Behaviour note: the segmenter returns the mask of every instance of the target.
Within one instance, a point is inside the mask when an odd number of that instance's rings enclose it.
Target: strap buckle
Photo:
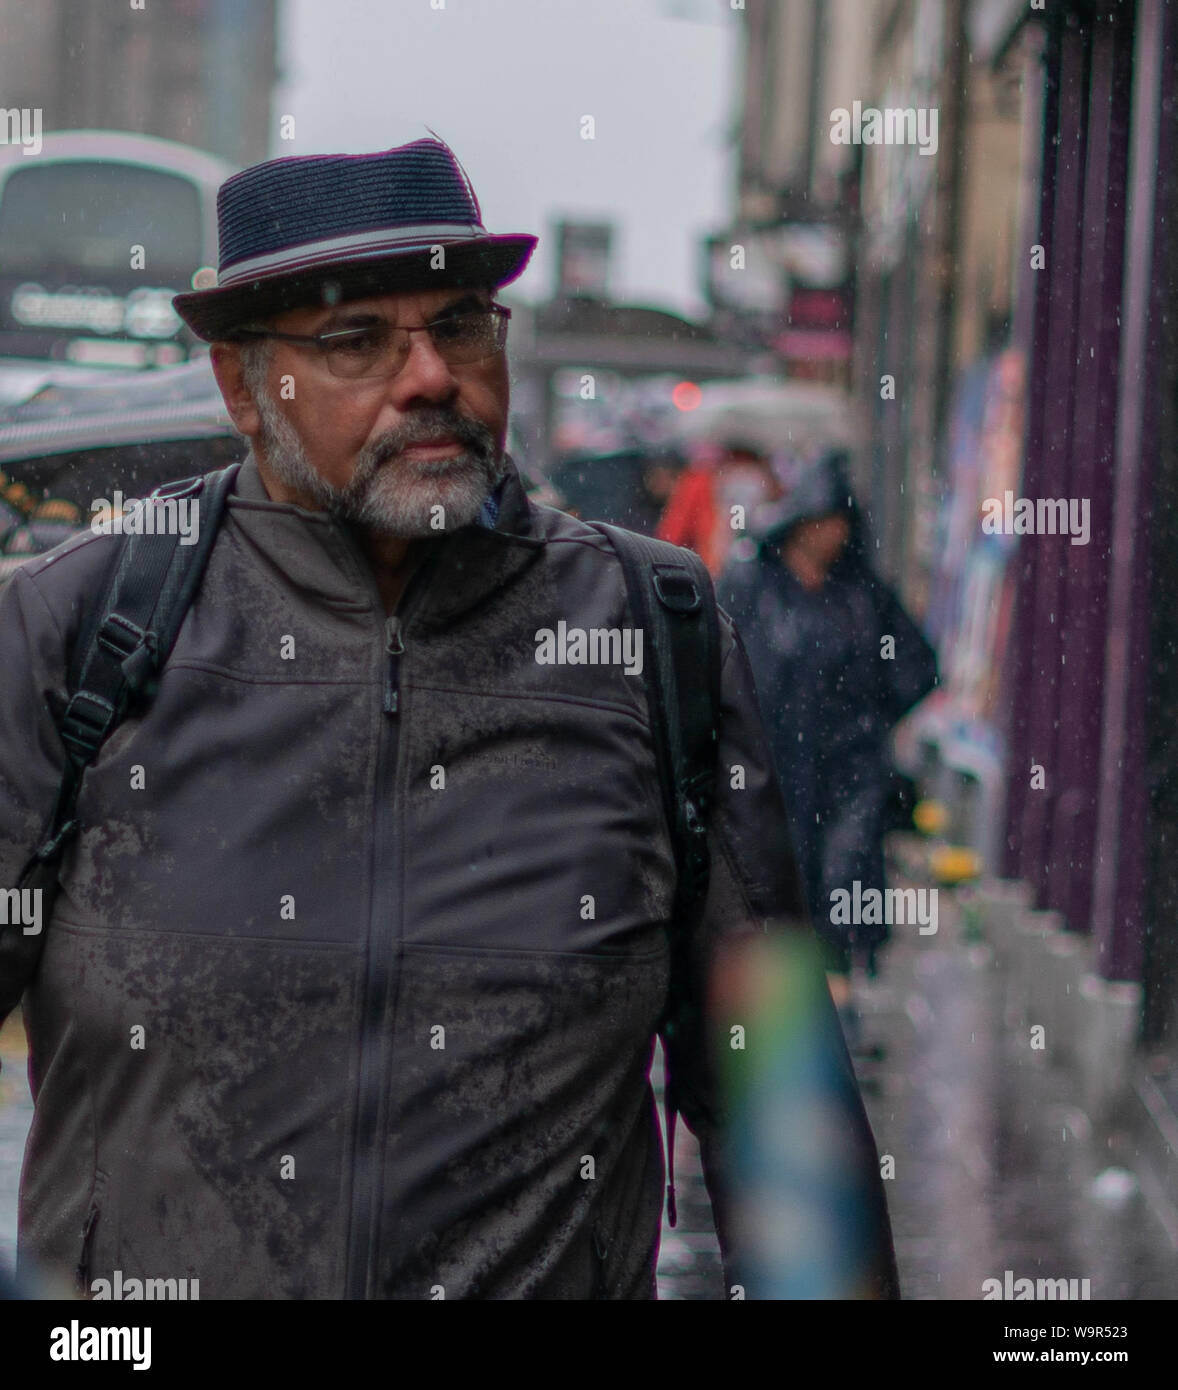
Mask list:
[[[666,608],[677,613],[688,614],[698,611],[702,605],[702,597],[695,579],[688,570],[677,566],[657,564],[652,566],[654,588],[659,599]]]
[[[153,490],[148,500],[169,500],[198,494],[203,490],[206,478],[202,475],[162,485]]]
[[[60,730],[62,740],[76,757],[86,764],[93,758],[115,718],[116,713],[114,704],[84,689],[74,694],[65,709]]]
[[[142,629],[119,613],[115,612],[108,615],[98,631],[96,640],[99,646],[119,660],[123,674],[129,688],[138,691],[156,664],[158,647],[155,631]]]
[[[79,821],[75,818],[67,821],[58,829],[57,833],[47,840],[35,851],[34,860],[41,864],[47,864],[52,863],[58,859],[64,846],[74,837],[79,827]]]

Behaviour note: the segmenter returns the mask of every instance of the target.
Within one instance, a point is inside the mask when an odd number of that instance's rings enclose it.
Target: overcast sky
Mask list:
[[[727,136],[735,121],[734,86],[739,46],[739,17],[725,0],[445,0],[442,10],[420,0],[282,0],[279,85],[274,114],[294,116],[296,140],[277,140],[272,155],[372,151],[429,135],[428,126],[452,146],[472,181],[489,231],[534,233],[541,238],[529,268],[509,292],[532,302],[549,296],[554,274],[553,219],[564,216],[616,222],[611,288],[615,297],[691,313],[702,311],[697,249],[701,235],[725,225],[731,216],[736,158]],[[594,116],[596,139],[581,139],[581,117]]]

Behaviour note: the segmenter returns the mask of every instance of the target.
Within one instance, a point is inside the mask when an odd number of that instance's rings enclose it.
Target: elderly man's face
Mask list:
[[[380,534],[403,537],[429,536],[470,523],[502,472],[509,403],[508,369],[504,351],[474,363],[449,364],[440,356],[428,333],[411,333],[409,355],[397,375],[355,379],[333,375],[318,348],[276,340],[263,382],[244,371],[239,346],[220,343],[213,348],[214,367],[236,425],[250,438],[270,495],[316,509],[326,509]],[[337,306],[294,309],[273,320],[274,331],[312,336],[380,321],[411,328],[422,326],[445,314],[490,305],[492,295],[484,289],[449,288],[352,300]]]

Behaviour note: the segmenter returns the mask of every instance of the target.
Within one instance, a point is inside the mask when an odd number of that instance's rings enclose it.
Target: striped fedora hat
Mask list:
[[[234,328],[293,307],[335,303],[376,294],[467,284],[496,288],[520,276],[538,240],[534,235],[488,235],[473,188],[449,147],[437,139],[425,139],[373,154],[285,157],[250,167],[224,182],[218,193],[219,266],[216,285],[175,296],[174,309],[200,338],[211,341],[231,335]]]

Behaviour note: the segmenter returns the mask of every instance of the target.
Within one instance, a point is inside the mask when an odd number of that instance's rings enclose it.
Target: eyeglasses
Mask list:
[[[382,320],[363,326],[314,335],[299,335],[254,328],[236,329],[235,337],[271,338],[317,348],[322,354],[329,371],[337,378],[358,379],[395,376],[404,366],[410,351],[410,334],[418,332],[429,332],[434,349],[448,365],[472,364],[502,352],[506,342],[508,323],[512,310],[493,303],[489,308],[446,316],[416,328],[401,327]]]

